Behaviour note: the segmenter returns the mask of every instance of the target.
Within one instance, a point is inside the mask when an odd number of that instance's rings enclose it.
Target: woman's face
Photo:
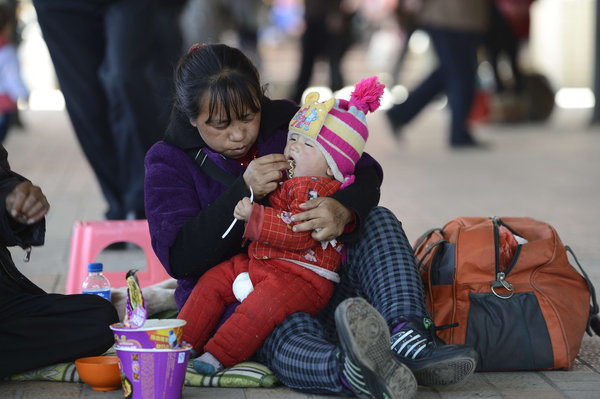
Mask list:
[[[213,119],[207,123],[209,115],[208,94],[206,94],[201,102],[202,106],[199,113],[195,119],[191,119],[190,122],[198,131],[205,143],[213,150],[229,158],[236,159],[245,156],[254,144],[258,136],[261,116],[260,112],[254,113],[250,111],[240,119],[232,119],[228,125],[226,113],[222,110],[213,114]],[[235,114],[231,116],[235,118]]]
[[[314,142],[306,137],[296,133],[292,133],[289,137],[283,154],[286,158],[294,161],[293,177],[308,176],[316,176],[331,177],[332,173],[323,154]]]

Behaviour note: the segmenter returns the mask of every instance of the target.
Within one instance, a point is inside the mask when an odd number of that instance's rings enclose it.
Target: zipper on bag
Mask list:
[[[518,245],[512,260],[505,272],[500,271],[499,264],[499,226],[504,224],[498,217],[491,218],[493,228],[495,259],[495,280],[491,281],[490,280],[491,290],[496,297],[503,299],[510,299],[514,294],[514,287],[506,278],[506,277],[516,262],[516,260],[520,251],[520,245]],[[500,290],[504,290],[509,293],[502,293]]]

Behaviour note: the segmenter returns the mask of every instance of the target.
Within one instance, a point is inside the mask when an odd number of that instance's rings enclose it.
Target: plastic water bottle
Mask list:
[[[82,284],[82,294],[92,294],[100,296],[110,301],[110,284],[107,278],[102,274],[103,268],[102,263],[88,263],[88,275]]]

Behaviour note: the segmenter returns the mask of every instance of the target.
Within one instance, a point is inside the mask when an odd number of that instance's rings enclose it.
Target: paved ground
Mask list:
[[[393,210],[402,221],[411,242],[430,227],[440,227],[453,217],[465,215],[494,216],[529,216],[549,222],[556,228],[564,242],[573,248],[596,285],[600,288],[600,246],[597,241],[600,222],[600,129],[589,127],[590,112],[578,110],[556,110],[549,121],[540,124],[500,125],[484,125],[477,128],[478,137],[490,146],[484,150],[452,151],[447,148],[447,111],[430,107],[405,129],[399,141],[392,135],[382,112],[369,116],[371,135],[366,149],[383,164],[385,173],[381,203]],[[70,239],[73,223],[77,220],[101,219],[105,206],[94,177],[77,144],[65,112],[28,111],[23,113],[24,129],[14,129],[5,143],[13,169],[22,173],[43,188],[52,206],[48,219],[46,245],[33,251],[31,263],[22,263],[22,250],[12,250],[21,270],[47,291],[64,292],[69,259]],[[600,397],[600,338],[585,337],[580,355],[571,371],[496,373],[478,373],[463,386],[442,390],[420,389],[417,398],[555,398],[588,399]],[[0,398],[122,398],[122,390],[106,393],[93,392],[86,384],[36,382],[22,383],[0,383]],[[185,387],[184,398],[315,398],[320,396],[299,394],[283,388],[267,390],[249,389],[214,389]],[[140,265],[139,251],[132,251],[121,256],[106,258],[107,267],[125,269]],[[287,88],[273,71],[272,59],[267,57],[265,69],[269,69],[273,93],[284,93]],[[349,79],[355,81],[371,72],[357,68],[349,70]],[[358,65],[362,53],[350,53]]]

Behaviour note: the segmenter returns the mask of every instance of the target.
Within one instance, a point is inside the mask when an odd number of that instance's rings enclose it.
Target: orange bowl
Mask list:
[[[77,359],[75,363],[80,378],[86,383],[91,386],[93,390],[100,391],[108,391],[118,389],[121,385],[121,379],[117,356],[97,356],[93,357],[88,357]]]

